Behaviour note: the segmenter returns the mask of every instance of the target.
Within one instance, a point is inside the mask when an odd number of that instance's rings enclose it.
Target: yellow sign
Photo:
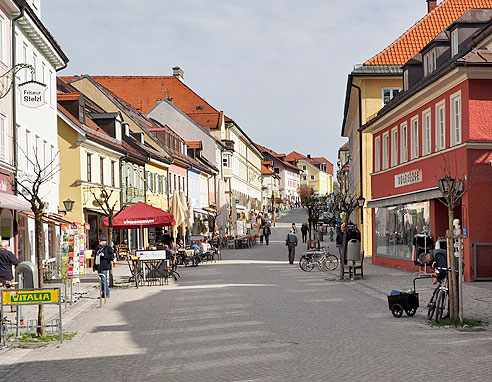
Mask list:
[[[23,291],[2,291],[2,296],[3,304],[7,305],[26,304],[34,304],[53,303],[57,303],[59,299],[58,289],[37,289],[39,290]]]

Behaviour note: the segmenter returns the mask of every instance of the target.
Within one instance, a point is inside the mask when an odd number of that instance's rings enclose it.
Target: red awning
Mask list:
[[[139,202],[122,210],[114,217],[113,226],[114,229],[133,229],[144,228],[161,227],[175,225],[174,215],[149,205],[142,202]],[[103,226],[109,226],[107,216],[103,221]]]

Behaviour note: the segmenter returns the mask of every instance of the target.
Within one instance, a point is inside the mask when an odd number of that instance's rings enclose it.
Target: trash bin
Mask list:
[[[23,274],[23,288],[26,289],[39,288],[39,285],[37,268],[32,262],[28,261],[22,261],[16,268],[16,275]]]
[[[347,245],[347,260],[350,261],[359,261],[360,259],[360,241],[359,241],[355,239],[350,239]]]

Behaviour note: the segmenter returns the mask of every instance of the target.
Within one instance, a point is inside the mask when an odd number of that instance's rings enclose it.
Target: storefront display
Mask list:
[[[388,257],[412,261],[413,259],[413,239],[416,234],[426,230],[430,233],[430,202],[423,202],[387,207],[375,208],[375,227],[374,231],[376,252],[377,256]]]
[[[72,225],[62,225],[61,256],[61,271],[62,279],[81,276],[85,274],[85,255],[87,248],[87,240],[82,226],[78,224]]]

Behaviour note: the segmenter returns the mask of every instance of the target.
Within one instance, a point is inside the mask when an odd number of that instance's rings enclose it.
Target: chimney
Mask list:
[[[428,5],[428,13],[429,13],[437,7],[437,0],[426,0]]]
[[[311,154],[307,154],[307,158],[310,159],[311,159]]]
[[[181,82],[184,82],[184,71],[179,67],[177,66],[172,68],[173,70],[173,76],[178,78]]]

